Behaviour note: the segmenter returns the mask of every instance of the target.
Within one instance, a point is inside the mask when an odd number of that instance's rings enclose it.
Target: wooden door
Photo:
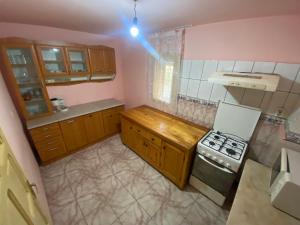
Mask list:
[[[67,47],[66,50],[67,56],[68,68],[70,72],[71,75],[86,75],[90,74],[89,61],[88,52],[86,48],[72,47]]]
[[[92,74],[104,74],[104,51],[102,47],[96,47],[94,48],[89,48],[89,55],[90,59],[91,67]]]
[[[111,109],[103,112],[103,118],[105,134],[108,135],[116,134],[116,133],[120,132],[121,124],[120,117],[120,113],[119,111],[115,111],[115,109]]]
[[[62,47],[53,46],[41,45],[37,45],[36,47],[40,63],[44,76],[65,76],[69,74],[68,70],[66,54],[64,48]]]
[[[140,135],[139,134],[135,134],[134,138],[135,140],[135,147],[136,153],[142,157],[142,158],[146,159],[147,157],[148,144],[146,140]]]
[[[43,80],[33,45],[29,42],[13,41],[7,41],[5,44],[1,45],[0,64],[1,69],[9,91],[15,103],[21,118],[27,120],[52,114],[52,107]]]
[[[134,125],[130,122],[128,120],[122,119],[121,124],[122,124],[121,133],[122,131],[121,135],[123,143],[127,145],[129,147],[134,150],[135,148],[135,138],[136,138],[134,130]]]
[[[160,158],[161,148],[152,144],[148,143],[147,144],[147,160],[155,167],[160,167]]]
[[[84,121],[86,130],[87,138],[88,143],[93,143],[104,137],[104,130],[102,116],[101,111],[100,113],[96,112],[97,113],[92,113],[85,116],[84,117]]]
[[[115,74],[116,72],[115,54],[115,52],[113,48],[106,48],[104,51],[104,72],[108,74]]]
[[[0,199],[0,224],[7,225],[48,225],[49,223],[47,219],[41,210],[37,202],[37,199],[34,192],[24,174],[21,168],[13,155],[11,150],[7,143],[1,130],[0,131]]]
[[[182,169],[184,162],[185,156],[184,152],[177,148],[165,142],[164,141],[162,151],[161,168],[163,172],[168,177],[173,181],[176,183],[179,183],[182,176]]]
[[[60,125],[62,132],[65,144],[68,151],[73,151],[80,148],[87,144],[87,138],[85,126],[84,117],[77,117],[75,118],[60,122]]]

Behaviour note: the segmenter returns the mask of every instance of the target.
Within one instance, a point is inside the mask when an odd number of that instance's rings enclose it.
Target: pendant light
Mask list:
[[[134,16],[131,27],[130,28],[130,32],[131,36],[135,38],[136,37],[139,35],[138,20],[136,14],[136,8],[137,0],[134,0]]]

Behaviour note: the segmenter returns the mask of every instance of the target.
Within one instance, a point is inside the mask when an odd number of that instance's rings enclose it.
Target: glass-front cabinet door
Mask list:
[[[10,86],[12,86],[8,88],[13,89],[14,95],[19,101],[19,103],[21,110],[24,115],[25,119],[30,119],[52,113],[50,101],[44,86],[40,73],[37,60],[34,51],[33,46],[6,46],[4,51],[6,52],[7,58],[7,63],[6,67],[8,68],[7,73],[3,74],[5,76],[10,76],[6,78],[8,78]]]
[[[37,46],[39,60],[40,60],[42,68],[42,71],[45,76],[62,75],[67,75],[68,73],[66,63],[66,59],[64,51],[64,48],[60,47],[46,46]]]
[[[86,75],[90,73],[89,65],[88,54],[87,49],[81,48],[66,48],[67,53],[67,57],[68,61],[69,69],[71,75]]]

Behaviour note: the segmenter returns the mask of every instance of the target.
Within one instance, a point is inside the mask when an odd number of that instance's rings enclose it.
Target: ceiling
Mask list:
[[[133,0],[25,0],[0,0],[0,22],[10,22],[48,26],[101,34],[119,34],[125,31],[126,24],[129,24],[133,15]],[[230,20],[246,18],[291,14],[300,14],[300,0],[139,0],[137,6],[137,12],[139,23],[144,29],[145,32],[163,30],[168,28],[172,28],[184,25],[195,25]]]

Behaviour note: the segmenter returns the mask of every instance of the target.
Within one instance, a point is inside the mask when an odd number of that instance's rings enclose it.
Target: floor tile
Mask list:
[[[114,212],[105,199],[105,198],[106,197],[101,194],[89,194],[87,195],[82,197],[77,200],[80,207],[86,220],[88,225],[109,225],[113,223],[117,218],[117,217]]]
[[[179,225],[183,222],[184,218],[182,215],[180,215],[176,209],[172,207],[165,206],[161,208],[160,208],[150,220],[151,221],[152,219],[152,223],[156,224],[157,225]]]
[[[119,219],[123,225],[146,225],[148,220],[150,219],[149,215],[146,212],[137,202],[133,204],[119,217]]]

